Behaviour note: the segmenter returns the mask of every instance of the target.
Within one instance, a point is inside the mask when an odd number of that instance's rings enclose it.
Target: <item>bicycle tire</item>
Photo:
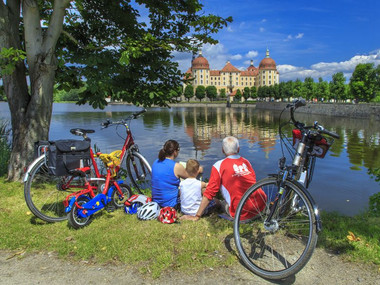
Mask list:
[[[75,229],[79,229],[88,225],[91,223],[92,219],[93,216],[91,215],[87,217],[83,218],[77,216],[77,214],[78,208],[76,204],[74,204],[71,210],[67,216],[68,216],[68,222],[71,227]],[[77,200],[78,205],[82,205],[86,203],[90,200],[90,198],[85,196],[80,196]]]
[[[140,194],[149,194],[151,190],[151,182],[152,178],[151,171],[151,166],[147,161],[139,152],[133,151],[130,155],[129,153],[126,160],[128,176],[130,179],[135,190]]]
[[[112,201],[113,205],[117,208],[121,208],[125,207],[125,201],[129,199],[132,195],[132,191],[128,185],[124,184],[119,184],[119,186],[124,196],[122,200],[120,196],[119,197],[119,192],[115,189],[112,195]]]
[[[27,172],[26,177],[24,180],[24,195],[26,203],[31,212],[37,217],[45,221],[50,223],[63,221],[67,219],[67,213],[65,213],[65,208],[63,202],[68,195],[77,191],[78,188],[61,189],[62,182],[73,177],[73,184],[79,187],[83,187],[83,181],[80,177],[62,176],[56,176],[49,174],[45,156],[44,154],[39,157],[31,164],[31,168]]]
[[[275,280],[284,279],[297,273],[304,267],[311,257],[317,242],[317,226],[312,203],[302,189],[297,185],[288,180],[285,183],[284,187],[285,191],[282,197],[278,202],[278,209],[272,218],[270,226],[264,224],[265,219],[269,216],[270,208],[274,203],[275,196],[278,191],[278,185],[276,177],[269,177],[259,181],[247,190],[240,201],[235,214],[234,225],[234,238],[236,247],[242,261],[249,270],[258,275],[264,278]],[[241,216],[243,212],[247,212],[247,203],[251,203],[255,197],[254,193],[260,188],[267,194],[266,205],[264,209],[252,219],[248,221],[241,220]],[[287,197],[293,197],[297,194],[297,207],[290,205],[292,201]],[[289,207],[293,207],[293,210],[289,211]]]

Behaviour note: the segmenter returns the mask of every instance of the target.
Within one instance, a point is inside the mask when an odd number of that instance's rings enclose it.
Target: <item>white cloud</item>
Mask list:
[[[238,54],[234,55],[230,57],[232,60],[239,60],[243,58],[242,55]]]
[[[288,35],[286,39],[283,40],[285,41],[289,41],[295,39],[302,39],[304,35],[304,33],[298,33],[298,34],[294,36],[292,35]]]
[[[260,32],[265,32],[265,28],[261,27],[259,29]]]
[[[280,81],[296,80],[297,78],[302,80],[306,77],[311,77],[316,81],[320,76],[326,80],[330,81],[333,74],[340,72],[343,72],[347,80],[350,78],[356,66],[360,63],[372,63],[376,66],[380,64],[380,49],[370,53],[367,55],[357,55],[348,60],[340,62],[322,62],[311,65],[310,68],[293,66],[284,64],[285,65],[278,65],[277,68],[280,74]]]
[[[234,32],[234,30],[233,30],[231,25],[227,26],[227,29],[225,29],[229,32]]]
[[[250,59],[257,57],[258,55],[258,51],[252,50],[250,51],[246,54],[247,59],[248,58],[252,58]]]

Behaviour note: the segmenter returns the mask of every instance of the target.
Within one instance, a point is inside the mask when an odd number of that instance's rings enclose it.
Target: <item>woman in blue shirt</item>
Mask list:
[[[160,151],[157,160],[153,163],[152,168],[152,197],[153,201],[157,202],[161,207],[167,207],[165,206],[175,207],[179,205],[179,188],[180,178],[186,179],[188,175],[185,169],[181,164],[174,161],[178,155],[180,150],[179,143],[174,140],[168,140]]]

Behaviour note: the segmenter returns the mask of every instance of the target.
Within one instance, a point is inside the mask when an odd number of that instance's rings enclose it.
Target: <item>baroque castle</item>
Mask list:
[[[265,58],[261,60],[258,68],[253,65],[253,60],[251,60],[251,65],[245,70],[240,70],[234,66],[228,61],[222,70],[210,70],[209,62],[200,52],[198,56],[192,60],[192,64],[186,73],[191,80],[195,90],[197,86],[202,85],[206,87],[209,86],[216,86],[218,93],[224,88],[227,94],[234,95],[239,88],[241,92],[246,87],[250,87],[271,86],[279,83],[279,73],[277,70],[275,61],[269,56],[269,50],[267,49]]]

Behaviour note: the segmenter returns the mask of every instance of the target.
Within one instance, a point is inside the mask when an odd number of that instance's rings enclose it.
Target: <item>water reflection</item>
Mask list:
[[[175,139],[180,142],[181,150],[178,159],[184,161],[190,158],[197,158],[205,168],[205,176],[210,173],[213,163],[224,156],[221,151],[221,139],[228,135],[238,136],[240,142],[241,154],[251,162],[259,179],[277,171],[277,162],[281,155],[278,130],[280,112],[257,110],[249,108],[199,107],[179,108],[168,109],[158,108],[150,108],[144,116],[132,121],[131,127],[136,141],[144,155],[151,164],[156,159],[159,150],[167,139]],[[336,211],[349,215],[358,213],[367,206],[369,196],[380,191],[379,183],[369,175],[369,171],[380,167],[380,127],[378,121],[358,119],[323,116],[298,113],[295,118],[309,125],[316,121],[339,134],[342,138],[335,141],[325,159],[318,159],[313,181],[309,189],[312,195],[321,208],[330,211]],[[80,127],[97,130],[95,134],[91,135],[92,141],[97,144],[103,152],[109,152],[121,148],[125,132],[123,128],[110,128],[101,130],[100,124],[107,119],[117,120],[121,118],[125,118],[132,112],[140,109],[136,107],[123,105],[108,105],[104,111],[94,110],[88,106],[78,106],[71,104],[54,104],[54,109],[50,132],[50,139],[71,138],[76,138],[69,133],[70,128]],[[9,118],[9,112],[5,104],[0,102],[1,118]],[[287,128],[287,135],[291,137],[291,128]],[[284,119],[288,118],[288,114],[284,112]]]

